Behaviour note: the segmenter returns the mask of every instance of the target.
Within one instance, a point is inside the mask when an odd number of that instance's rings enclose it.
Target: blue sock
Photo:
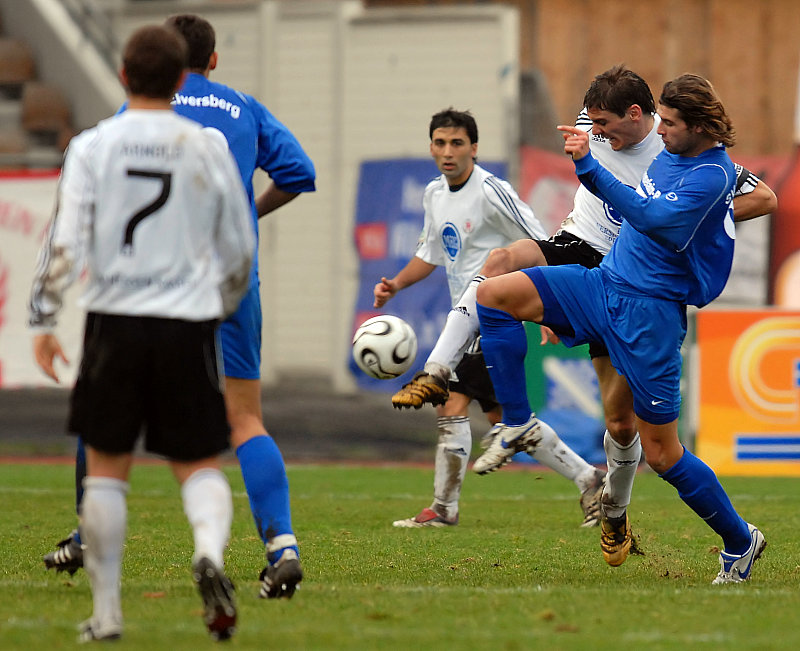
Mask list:
[[[255,523],[262,540],[265,544],[276,536],[286,534],[293,535],[291,520],[289,493],[289,484],[283,459],[278,447],[272,438],[266,435],[261,435],[253,438],[238,447],[236,451]],[[299,553],[296,546],[291,546],[295,551]],[[281,553],[275,553],[278,558]]]
[[[77,437],[77,443],[75,469],[76,510],[76,514],[80,515],[80,506],[83,496],[84,491],[82,482],[87,473],[86,462],[86,454],[84,445],[81,437]],[[78,533],[74,535],[74,540],[79,544],[81,544],[80,532],[78,528]]]
[[[739,516],[712,469],[686,449],[677,464],[659,476],[675,487],[681,499],[711,527],[723,540],[726,553],[738,555],[745,553],[750,546],[751,538],[746,522]]]
[[[524,361],[527,351],[527,337],[523,324],[504,311],[477,304],[477,310],[480,322],[481,346],[497,399],[503,409],[503,422],[507,425],[519,425],[525,423],[531,416],[530,404],[528,400]]]

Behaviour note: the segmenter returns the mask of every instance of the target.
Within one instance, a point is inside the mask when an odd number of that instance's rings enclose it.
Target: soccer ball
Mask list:
[[[391,315],[381,315],[369,319],[360,325],[354,334],[352,352],[356,364],[368,375],[377,379],[391,379],[399,376],[407,371],[415,361],[417,350],[417,337],[410,325],[401,318]]]

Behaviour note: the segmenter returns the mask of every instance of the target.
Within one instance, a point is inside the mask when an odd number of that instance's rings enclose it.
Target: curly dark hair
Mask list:
[[[699,127],[704,133],[728,147],[734,146],[736,139],[736,133],[731,120],[711,83],[706,79],[698,75],[687,73],[667,82],[664,86],[659,100],[660,104],[677,110],[682,118],[689,127]]]

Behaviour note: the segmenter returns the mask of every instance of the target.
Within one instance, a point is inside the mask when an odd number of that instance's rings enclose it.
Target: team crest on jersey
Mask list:
[[[443,248],[450,260],[455,260],[461,248],[461,237],[459,232],[453,223],[447,222],[442,229],[441,234]]]
[[[606,216],[609,221],[617,226],[621,226],[623,219],[621,213],[609,204],[604,202],[603,205],[604,211]]]

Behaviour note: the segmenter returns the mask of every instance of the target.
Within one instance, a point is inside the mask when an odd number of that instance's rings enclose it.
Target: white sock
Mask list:
[[[82,541],[85,545],[84,556],[84,566],[90,579],[93,601],[92,627],[96,633],[102,634],[108,630],[120,632],[122,625],[122,615],[120,593],[121,569],[127,517],[126,496],[129,487],[127,482],[113,478],[89,476],[83,479],[84,491],[81,508],[80,524]]]
[[[195,472],[185,480],[181,488],[184,511],[193,530],[195,548],[193,560],[206,557],[219,567],[223,567],[224,551],[229,539],[233,513],[231,489],[225,476],[219,469],[205,468]]]
[[[606,429],[604,437],[604,448],[606,453],[608,469],[607,477],[602,500],[602,506],[606,516],[611,517],[620,517],[626,510],[630,502],[633,485],[635,477],[641,457],[642,451],[639,434],[637,433],[633,442],[627,446],[623,447],[616,443]]]
[[[545,466],[557,472],[564,477],[574,482],[578,488],[582,492],[594,484],[595,468],[576,453],[564,443],[547,423],[539,420],[541,440],[533,450],[529,450],[528,454]]]
[[[439,435],[435,458],[434,493],[434,503],[436,511],[448,519],[454,519],[458,513],[458,502],[470,455],[472,442],[470,425],[468,417],[456,416],[454,417],[441,417],[437,419],[437,424]]]
[[[465,352],[479,334],[479,322],[476,305],[476,294],[478,285],[486,278],[482,276],[476,276],[470,283],[456,306],[449,312],[445,326],[428,358],[425,367],[426,372],[433,374],[428,368],[429,363],[437,364],[454,370],[462,358]]]

